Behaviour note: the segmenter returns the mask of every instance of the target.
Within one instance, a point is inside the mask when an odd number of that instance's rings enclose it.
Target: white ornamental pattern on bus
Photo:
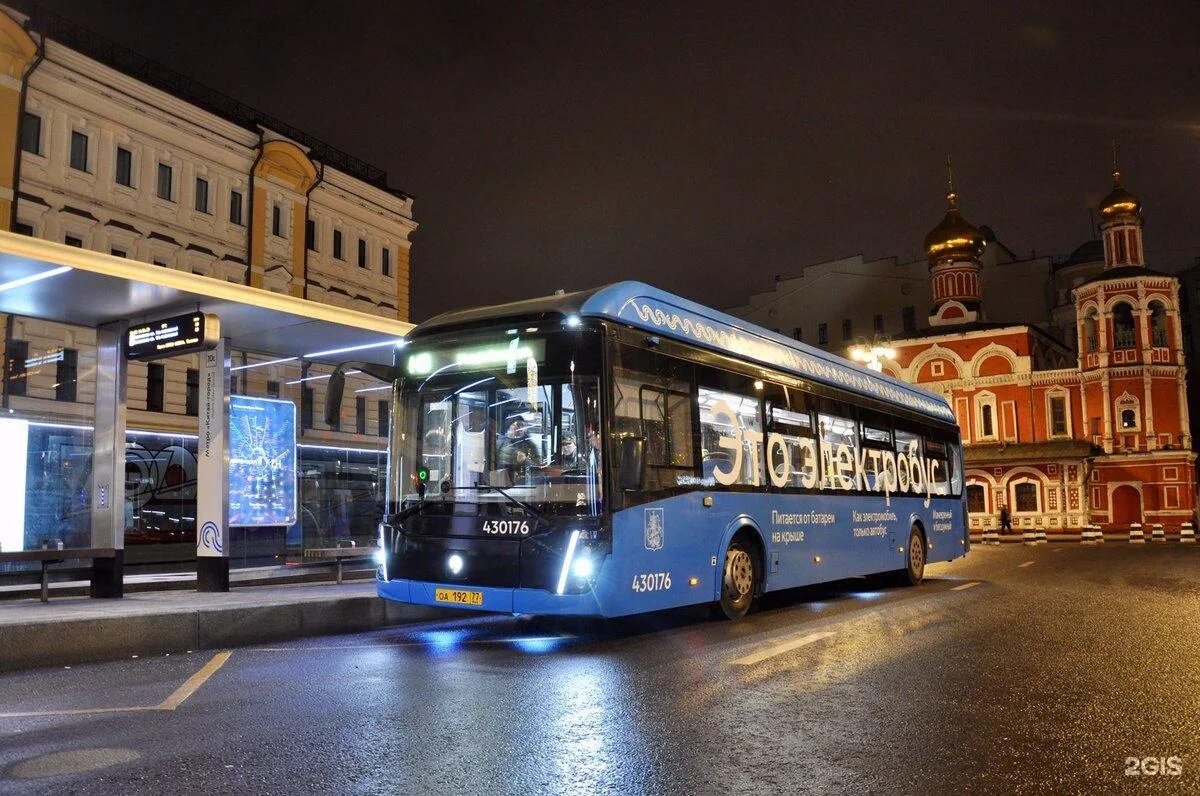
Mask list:
[[[898,452],[840,444],[828,445],[813,438],[784,435],[772,432],[766,435],[767,470],[772,484],[779,488],[786,487],[796,474],[803,489],[882,491],[890,506],[891,495],[905,493],[924,494],[924,504],[927,508],[936,487],[938,495],[945,492],[939,473],[942,463],[917,452],[915,442],[905,451]],[[722,485],[733,485],[739,481],[744,455],[751,457],[754,485],[759,483],[759,447],[765,438],[761,432],[744,428],[740,417],[725,401],[717,401],[712,408],[713,416],[726,418],[735,436],[721,436],[718,444],[732,454],[729,469],[713,468],[713,478]],[[793,456],[791,449],[797,449],[798,455]]]
[[[646,508],[644,512],[644,544],[646,549],[653,551],[661,549],[664,543],[664,508]]]

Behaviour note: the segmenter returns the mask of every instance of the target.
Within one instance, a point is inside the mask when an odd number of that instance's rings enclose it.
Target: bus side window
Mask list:
[[[769,472],[765,483],[771,487],[786,474],[786,482],[783,488],[789,490],[805,489],[805,479],[815,488],[816,460],[808,451],[816,451],[815,430],[807,394],[795,389],[768,384],[765,394],[768,408],[769,427],[768,431],[782,440],[783,450],[773,450],[768,446],[766,453]]]
[[[851,490],[856,488],[854,473],[854,463],[858,453],[858,425],[853,407],[838,401],[822,398],[817,416],[818,432],[821,442],[824,478],[821,488],[839,490]]]
[[[882,451],[892,450],[893,443],[891,418],[884,414],[869,410],[860,410],[859,417],[861,428],[861,447]],[[867,455],[864,459],[865,475],[866,483],[859,486],[874,492],[883,491],[877,483],[879,476],[880,458]]]
[[[949,456],[950,447],[944,441],[927,438],[925,444],[926,466],[932,475],[929,491],[934,494],[941,495],[951,495],[950,485],[951,475]]]
[[[753,395],[743,395],[700,387],[698,393],[699,401],[702,451],[702,478],[715,480],[719,484],[733,484],[759,486],[766,480],[761,468],[763,457],[762,421],[758,397]]]

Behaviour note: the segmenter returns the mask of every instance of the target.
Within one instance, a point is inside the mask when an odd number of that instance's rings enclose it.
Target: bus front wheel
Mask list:
[[[722,576],[720,597],[718,604],[721,614],[728,619],[735,620],[743,618],[750,609],[759,586],[760,577],[758,560],[752,547],[744,539],[734,539],[726,552]]]

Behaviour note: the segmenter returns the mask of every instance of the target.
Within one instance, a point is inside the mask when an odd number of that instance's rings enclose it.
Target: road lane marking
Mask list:
[[[955,591],[968,589],[976,586],[980,585],[981,581],[972,581],[955,586],[950,589]]]
[[[732,661],[732,665],[750,666],[834,635],[834,631],[828,631],[809,634],[801,638],[783,642],[771,646],[758,652],[752,653]]]
[[[1027,561],[1018,565],[1018,568],[1022,568],[1030,566],[1034,564],[1035,562],[1031,560],[1032,561]]]
[[[80,715],[110,713],[133,712],[148,711],[158,709],[154,706],[133,706],[129,707],[93,708],[32,711],[0,713],[0,718],[13,718]]]
[[[218,670],[224,665],[231,655],[231,651],[223,651],[218,653],[161,703],[154,705],[29,711],[0,713],[0,718],[17,718],[90,715],[99,714],[156,711],[173,711],[186,700]]]
[[[155,708],[159,710],[173,711],[185,701],[214,674],[221,668],[231,655],[231,651],[220,651],[214,657]]]

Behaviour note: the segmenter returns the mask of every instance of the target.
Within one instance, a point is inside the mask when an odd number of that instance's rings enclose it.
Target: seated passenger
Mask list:
[[[559,463],[563,471],[581,469],[584,463],[579,455],[575,438],[573,437],[566,437],[561,444]]]

